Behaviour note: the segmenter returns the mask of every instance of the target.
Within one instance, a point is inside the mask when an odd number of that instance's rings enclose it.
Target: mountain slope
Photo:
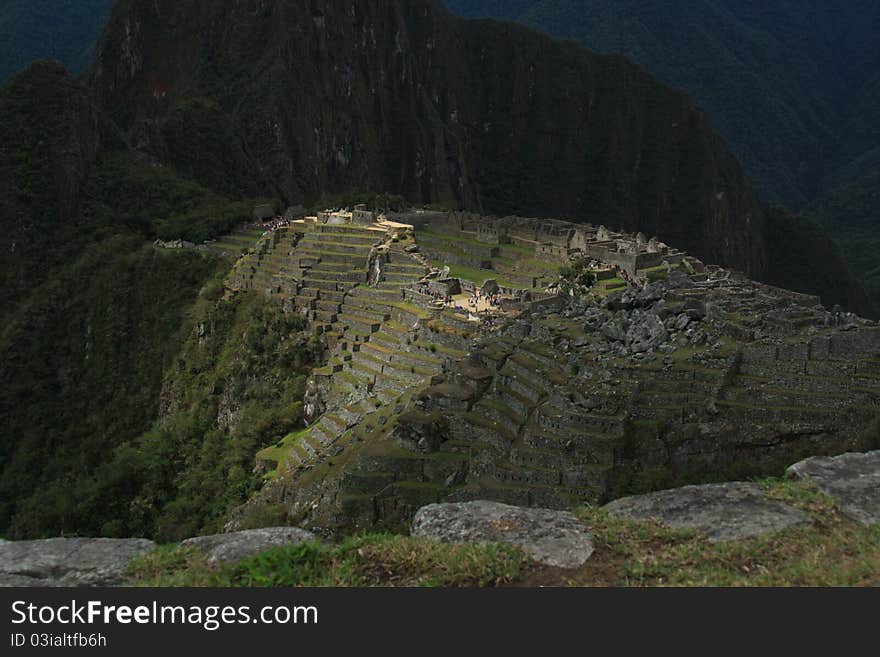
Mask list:
[[[769,270],[763,210],[735,161],[702,112],[682,94],[665,87],[623,58],[597,56],[571,43],[561,43],[514,25],[456,20],[437,2],[303,2],[214,4],[133,0],[115,13],[98,47],[92,82],[99,105],[121,126],[132,143],[209,187],[251,194],[271,190],[289,202],[356,190],[392,191],[417,202],[441,203],[488,212],[562,216],[655,234],[707,259],[739,268],[758,278],[767,278]],[[843,276],[834,299],[859,308],[858,293]],[[799,289],[811,289],[811,281],[785,275],[778,281]]]
[[[740,169],[699,108],[622,58],[597,56],[518,27],[453,19],[437,3],[374,1],[216,2],[132,0],[119,6],[105,35],[90,79],[72,80],[57,63],[36,62],[0,90],[0,276],[4,282],[0,299],[0,534],[34,536],[71,532],[162,535],[217,529],[227,509],[243,501],[259,482],[251,467],[256,450],[274,443],[302,418],[303,379],[313,355],[295,320],[270,310],[253,294],[225,301],[219,281],[230,264],[192,251],[159,252],[149,242],[182,235],[198,242],[238,224],[258,193],[294,201],[353,191],[404,192],[412,201],[441,202],[489,211],[564,215],[657,234],[671,244],[798,289],[821,290],[828,302],[861,303],[832,245],[786,213],[771,212],[756,200]]]
[[[172,447],[175,456],[196,451],[186,460],[169,458],[167,434],[146,432],[156,419],[166,372],[200,316],[208,316],[213,326],[240,307],[242,314],[259,322],[260,336],[270,332],[256,299],[224,304],[213,295],[223,290],[219,281],[231,263],[192,251],[159,251],[148,242],[177,224],[195,230],[199,240],[242,221],[238,203],[182,180],[156,162],[146,162],[124,148],[91,103],[89,90],[53,62],[38,62],[14,77],[0,92],[0,270],[0,468],[0,536],[37,536],[76,532],[107,535],[153,532],[166,508],[173,508],[168,526],[201,526],[224,502],[241,503],[253,481],[249,467],[254,451],[265,445],[263,432],[277,428],[270,422],[255,422],[233,436],[211,434],[218,450],[199,455],[204,433],[211,431],[211,422],[178,424]],[[276,399],[288,389],[279,380],[266,391],[244,389],[270,420],[278,415]],[[215,339],[242,358],[248,352],[235,330],[223,330]],[[213,400],[210,383],[180,387],[209,407]],[[192,496],[190,488],[206,491],[215,482],[231,482],[224,495]],[[237,383],[236,358],[226,358],[224,373],[231,386]],[[285,396],[280,411],[296,419],[297,410]],[[230,441],[250,446],[230,451]],[[293,398],[301,396],[295,380]]]
[[[0,193],[0,214],[4,227],[0,234],[0,249],[4,254],[2,269],[5,283],[0,290],[0,314],[5,315],[29,289],[69,255],[73,241],[82,227],[77,224],[82,198],[82,187],[99,149],[101,137],[98,114],[90,103],[87,89],[69,79],[63,67],[52,63],[39,63],[15,78],[0,91]]]
[[[76,73],[87,67],[92,57],[92,48],[115,0],[5,0],[0,5],[0,83],[5,82],[12,74],[23,69],[33,61],[40,59],[56,59]]]
[[[625,54],[667,83],[687,90],[709,113],[763,196],[818,217],[834,234],[855,273],[872,289],[875,303],[880,302],[880,293],[870,280],[880,266],[880,249],[866,257],[864,242],[866,218],[873,236],[880,230],[880,203],[868,202],[877,192],[861,193],[880,171],[880,50],[876,37],[880,24],[880,3],[862,0],[842,4],[819,0],[765,3],[754,0],[675,0],[671,1],[617,0],[520,0],[512,3],[493,0],[446,0],[447,7],[463,16],[503,18],[517,21],[557,36],[573,39],[596,51]],[[852,220],[844,208],[859,206],[859,216]],[[857,198],[843,200],[853,192]]]
[[[488,0],[447,0],[448,7],[463,16],[501,18],[519,21],[557,36],[575,39],[595,51],[625,54],[668,83],[688,90],[716,120],[719,130],[764,192],[798,210],[820,193],[825,176],[880,144],[880,123],[870,104],[880,52],[876,47],[876,31],[880,24],[880,6],[869,0],[858,0],[841,5],[823,0],[766,3],[755,0],[708,0],[663,2],[626,0],[541,0],[511,3]]]

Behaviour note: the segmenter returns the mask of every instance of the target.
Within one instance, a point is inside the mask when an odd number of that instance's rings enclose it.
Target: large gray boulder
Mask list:
[[[791,466],[788,470],[788,476],[812,481],[823,493],[834,499],[843,513],[863,524],[870,525],[880,523],[880,450],[866,453],[849,453],[834,457],[813,457]]]
[[[236,532],[190,538],[182,541],[181,545],[190,546],[205,554],[210,563],[233,563],[275,547],[293,546],[303,542],[316,540],[316,536],[310,532],[299,528],[289,527],[277,527],[247,530]]]
[[[415,516],[412,527],[412,535],[454,543],[503,543],[518,547],[537,561],[547,565],[564,568],[575,568],[584,564],[594,551],[590,535],[585,526],[569,512],[544,509],[521,508],[490,501],[473,501],[460,503],[434,504],[421,508]]]
[[[124,583],[126,570],[131,561],[153,550],[157,546],[152,541],[141,539],[73,538],[54,538],[42,540],[0,542],[0,586],[80,587],[120,585]]]
[[[685,487],[619,499],[603,507],[614,517],[631,520],[653,520],[671,528],[697,530],[713,541],[724,541],[744,539],[811,522],[806,514],[783,503],[769,500],[757,484],[735,482]]]

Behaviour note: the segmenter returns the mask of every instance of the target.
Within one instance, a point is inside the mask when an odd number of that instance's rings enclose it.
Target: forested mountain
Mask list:
[[[854,307],[862,303],[833,248],[814,230],[786,231],[786,254],[795,246],[806,263],[822,262],[823,273],[775,266],[773,213],[767,214],[706,115],[684,94],[664,86],[622,57],[601,56],[514,25],[456,20],[437,2],[393,3],[288,2],[239,4],[133,1],[116,11],[97,51],[92,83],[99,104],[125,133],[130,142],[210,188],[253,194],[271,190],[290,203],[353,190],[390,191],[420,203],[437,203],[488,212],[566,217],[655,234],[708,260],[735,266],[758,278],[818,293]]]
[[[254,301],[225,301],[218,283],[228,265],[207,255],[155,251],[148,242],[178,234],[197,241],[229,230],[261,196],[292,204],[356,192],[389,192],[419,203],[441,204],[492,213],[561,217],[649,233],[706,260],[739,268],[759,279],[820,295],[861,312],[868,306],[832,244],[820,229],[761,202],[705,113],[685,94],[667,87],[621,56],[601,56],[516,25],[459,20],[433,0],[354,0],[276,1],[129,0],[118,5],[99,43],[89,77],[72,80],[58,64],[42,62],[13,77],[0,93],[0,234],[3,327],[0,333],[0,531],[21,536],[80,531],[110,535],[149,534],[167,536],[218,528],[224,511],[247,498],[258,483],[251,472],[253,454],[300,420],[304,368],[310,363],[308,345],[288,338],[298,327]],[[223,418],[245,418],[233,426]]]
[[[465,16],[490,16],[515,20],[559,36],[575,39],[594,51],[626,54],[666,82],[686,90],[709,114],[763,197],[809,213],[829,227],[876,304],[880,301],[880,254],[880,241],[872,237],[879,213],[871,187],[880,170],[880,90],[880,50],[873,36],[880,25],[880,11],[876,2],[857,0],[841,7],[826,0],[766,4],[750,0],[714,0],[659,2],[592,0],[446,0],[451,9]],[[76,71],[85,66],[96,36],[113,3],[109,0],[36,0],[32,2],[9,0],[0,12],[0,39],[8,54],[0,59],[11,73],[37,57],[56,57]],[[860,217],[852,219],[842,209],[856,206]]]
[[[73,72],[77,73],[85,69],[91,61],[93,46],[115,0],[3,0],[0,4],[0,83],[4,82],[13,74],[23,69],[33,61],[39,59],[55,59],[61,62]]]
[[[880,3],[868,0],[839,3],[828,0],[765,2],[754,0],[535,0],[446,0],[447,7],[464,16],[512,19],[554,35],[576,40],[596,52],[625,54],[670,85],[687,90],[711,117],[764,197],[780,201],[793,210],[801,210],[822,220],[840,243],[855,272],[862,277],[875,300],[880,300],[880,207],[877,184],[880,165]]]

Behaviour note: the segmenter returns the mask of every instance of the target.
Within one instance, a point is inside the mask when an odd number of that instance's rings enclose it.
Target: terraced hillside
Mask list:
[[[256,290],[309,319],[309,326],[324,355],[324,365],[311,374],[305,412],[311,426],[287,437],[258,456],[261,466],[281,476],[314,466],[363,439],[406,395],[441,372],[444,359],[463,357],[473,327],[450,312],[437,312],[404,300],[402,289],[418,282],[429,272],[422,256],[405,252],[412,243],[411,231],[351,225],[317,225],[300,222],[265,235],[248,255],[239,260],[230,279],[231,288]]]
[[[209,243],[208,248],[223,255],[237,258],[256,244],[265,231],[255,228],[242,228]]]
[[[305,404],[309,426],[261,452],[257,462],[267,473],[267,484],[254,504],[276,503],[292,509],[290,519],[326,529],[363,527],[406,520],[420,506],[438,500],[491,499],[517,504],[566,508],[678,483],[774,473],[793,459],[875,446],[880,392],[880,327],[852,315],[823,308],[816,298],[754,283],[740,274],[700,262],[653,239],[558,222],[449,215],[414,227],[297,224],[267,236],[236,267],[232,285],[259,290],[305,316],[324,353],[324,365],[311,374]],[[424,287],[442,279],[441,266],[458,279],[466,292],[487,285],[504,293],[503,311],[491,323],[430,297]],[[560,265],[582,261],[587,253],[595,277],[584,294],[549,295],[547,289],[561,289]]]

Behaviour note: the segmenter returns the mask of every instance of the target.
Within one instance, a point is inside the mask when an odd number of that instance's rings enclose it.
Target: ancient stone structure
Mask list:
[[[306,317],[324,352],[324,364],[312,373],[305,401],[308,428],[281,441],[287,451],[259,460],[260,467],[277,472],[258,500],[289,503],[294,520],[325,529],[406,521],[425,503],[480,499],[535,507],[570,508],[586,502],[601,503],[633,491],[663,488],[669,482],[775,473],[801,457],[875,448],[874,426],[880,395],[880,328],[871,322],[823,308],[815,298],[755,283],[737,272],[707,265],[650,237],[554,220],[480,217],[464,213],[410,213],[394,221],[357,210],[312,216],[266,235],[236,266],[229,284],[232,289],[252,289]],[[450,280],[465,297],[481,289],[502,299],[492,316],[459,302],[437,303],[451,291]],[[560,278],[561,266],[579,280]]]

